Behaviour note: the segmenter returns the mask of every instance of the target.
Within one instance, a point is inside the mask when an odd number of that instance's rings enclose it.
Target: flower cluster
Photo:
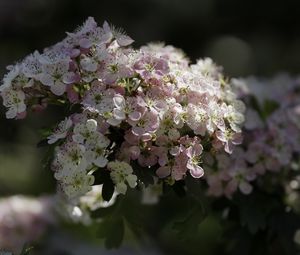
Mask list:
[[[247,105],[245,128],[244,132],[245,136],[243,145],[235,150],[230,157],[222,153],[217,155],[215,160],[207,156],[207,163],[212,169],[212,171],[208,171],[207,180],[209,187],[208,194],[218,196],[224,195],[230,197],[238,189],[245,194],[251,193],[254,181],[257,180],[256,185],[264,185],[262,176],[267,174],[277,173],[279,175],[287,171],[288,177],[295,165],[299,164],[300,144],[300,98],[299,91],[300,85],[299,80],[291,78],[285,75],[280,75],[271,80],[266,81],[258,79],[252,77],[244,80],[233,80],[234,87],[239,95]]]
[[[0,200],[0,245],[1,249],[6,249],[12,251],[19,252],[25,243],[35,241],[45,233],[47,227],[55,223],[55,219],[53,215],[53,200],[49,197],[43,197],[38,199],[28,198],[20,196],[12,196],[14,197],[5,198]]]
[[[241,126],[244,120],[244,104],[239,101],[222,75],[222,69],[214,64],[211,59],[198,60],[195,64],[191,64],[181,51],[173,47],[160,44],[150,44],[137,49],[131,47],[133,40],[122,32],[105,23],[102,27],[98,27],[93,18],[89,18],[83,25],[73,33],[69,33],[65,39],[41,53],[35,52],[13,67],[9,67],[10,72],[6,75],[0,88],[4,104],[7,108],[7,118],[24,118],[27,110],[42,110],[50,103],[59,103],[71,108],[81,109],[69,114],[48,138],[48,143],[56,145],[52,168],[55,172],[55,177],[59,182],[61,191],[71,200],[76,200],[92,189],[93,185],[99,184],[96,177],[99,172],[107,173],[119,193],[126,193],[127,186],[134,188],[140,181],[136,173],[138,168],[160,178],[170,184],[183,179],[189,174],[196,179],[204,175],[202,155],[218,151],[232,152],[234,145],[242,143]]]

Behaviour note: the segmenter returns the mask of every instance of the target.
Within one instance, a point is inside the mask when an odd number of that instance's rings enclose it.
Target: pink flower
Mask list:
[[[190,147],[186,149],[186,152],[185,152],[188,158],[187,167],[194,178],[199,178],[203,176],[204,174],[203,168],[199,166],[200,160],[200,156],[203,150],[203,148],[201,144],[195,144],[195,145]]]
[[[216,136],[219,140],[225,144],[224,148],[227,153],[232,153],[234,145],[237,145],[242,143],[243,138],[241,133],[235,133],[229,130],[225,130],[225,132],[219,131],[216,132]]]
[[[69,72],[69,62],[71,62],[67,59],[65,60],[61,60],[54,63],[49,62],[43,60],[42,64],[42,68],[43,72],[39,75],[39,79],[41,82],[43,84],[50,87],[51,92],[56,95],[61,96],[66,90],[66,84],[71,84],[75,82],[77,78],[75,74],[73,72]]]
[[[131,121],[130,123],[132,126],[132,133],[138,136],[140,136],[144,135],[148,133],[152,133],[156,131],[159,126],[159,120],[158,115],[156,112],[152,111],[146,111],[138,121]]]
[[[148,81],[150,81],[153,79],[157,81],[158,80],[163,76],[169,72],[169,69],[167,61],[161,58],[157,58],[147,54],[143,54],[141,58],[135,63],[133,67],[136,72],[144,79]]]

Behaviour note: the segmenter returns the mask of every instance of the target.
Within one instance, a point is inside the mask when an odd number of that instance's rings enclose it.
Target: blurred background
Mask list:
[[[101,0],[0,0],[0,77],[5,74],[7,65],[12,64],[37,49],[41,52],[44,47],[49,46],[64,38],[66,31],[71,31],[83,23],[88,16],[93,16],[100,25],[106,20],[118,27],[122,27],[135,41],[136,47],[152,41],[163,41],[167,44],[171,44],[184,50],[192,61],[204,57],[211,57],[220,65],[224,66],[225,73],[230,76],[240,77],[249,75],[270,76],[282,71],[296,74],[300,72],[300,31],[299,27],[300,7],[300,1],[294,0],[277,1],[227,0]],[[0,197],[20,193],[31,195],[37,195],[55,192],[55,184],[51,172],[43,171],[41,160],[45,153],[44,149],[35,148],[40,138],[38,130],[44,126],[48,126],[61,119],[58,109],[53,108],[49,109],[47,114],[30,116],[25,121],[5,120],[5,109],[0,106]]]

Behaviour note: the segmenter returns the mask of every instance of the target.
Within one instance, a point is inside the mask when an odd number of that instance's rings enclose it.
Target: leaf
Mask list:
[[[250,233],[254,234],[258,232],[260,230],[264,229],[266,225],[266,217],[265,213],[254,205],[250,206],[249,204],[249,207],[243,206],[240,210],[240,221],[242,226],[247,226],[250,232]]]
[[[271,100],[268,99],[264,100],[263,104],[260,104],[257,99],[253,96],[252,97],[251,95],[249,104],[257,111],[260,116],[262,120],[266,120],[268,116],[270,116],[275,110],[279,108],[279,104],[275,101]]]
[[[124,222],[122,217],[111,217],[109,218],[104,220],[99,224],[99,228],[97,233],[100,238],[104,239],[105,246],[109,249],[116,248],[120,247],[124,237],[125,228],[124,226]]]
[[[95,184],[103,184],[106,180],[110,179],[110,175],[109,171],[103,168],[99,168],[98,170],[93,173],[93,174],[95,178]]]
[[[23,248],[20,255],[29,255],[33,249],[33,246],[31,246],[27,244],[26,243],[23,247]]]
[[[278,109],[280,105],[275,101],[271,100],[268,100],[268,99],[264,101],[263,110],[263,112],[265,119],[270,115],[277,109]]]
[[[267,219],[270,214],[277,206],[278,202],[272,198],[268,196],[261,193],[256,192],[248,196],[241,195],[236,200],[239,210],[240,218],[240,222],[242,226],[246,226],[251,234],[255,234],[260,230],[264,230],[266,226]]]
[[[185,183],[185,181],[181,180],[182,181],[177,181],[171,186],[176,195],[179,195],[177,196],[182,197],[186,196]]]
[[[48,142],[48,139],[44,139],[40,141],[39,141],[36,146],[37,146],[37,148],[45,147],[46,146],[50,146]]]
[[[99,208],[93,211],[91,211],[91,217],[94,218],[99,219],[97,218],[102,218],[107,217],[113,214],[113,213],[115,209],[115,205],[110,206],[105,208]]]
[[[149,185],[153,185],[154,183],[154,179],[152,174],[150,173],[155,173],[156,169],[154,169],[154,167],[149,168],[145,167],[141,167],[136,161],[130,162],[133,169],[134,173],[137,177],[145,186],[146,187]]]
[[[110,178],[104,181],[106,182],[103,183],[102,192],[102,197],[105,201],[109,202],[112,197],[114,193],[115,188],[114,185],[114,184]]]
[[[177,221],[173,224],[173,228],[177,233],[180,239],[183,240],[187,240],[191,239],[196,236],[197,231],[198,233],[198,228],[199,226],[206,217],[206,215],[203,211],[202,207],[200,205],[196,205],[191,211],[189,211],[185,218],[183,220]]]
[[[49,170],[51,167],[52,162],[54,158],[54,151],[56,146],[54,145],[56,144],[52,144],[46,147],[46,151],[45,155],[42,159],[41,161],[44,169],[47,170]]]
[[[99,168],[98,170],[93,173],[93,174],[95,178],[95,184],[103,184],[102,191],[102,198],[106,201],[110,201],[110,200],[114,193],[115,187],[115,186],[111,179],[110,175],[110,171],[104,168]]]

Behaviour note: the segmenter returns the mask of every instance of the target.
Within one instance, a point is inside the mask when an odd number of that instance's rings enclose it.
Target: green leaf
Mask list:
[[[104,168],[99,168],[98,170],[93,173],[93,174],[95,178],[95,184],[103,184],[102,191],[102,198],[106,201],[110,201],[110,200],[114,193],[115,187],[115,186],[111,179],[110,175],[110,171]]]
[[[112,206],[104,208],[99,208],[91,212],[91,217],[94,218],[102,218],[107,217],[113,214],[113,213],[115,209],[115,205],[112,205]]]
[[[240,212],[240,221],[242,225],[248,227],[250,233],[254,234],[258,232],[259,230],[263,230],[265,228],[266,224],[266,217],[265,213],[254,205],[248,207],[246,206],[241,207]]]
[[[271,197],[257,191],[257,192],[252,194],[248,196],[240,195],[236,200],[237,205],[239,209],[240,221],[241,225],[247,227],[250,233],[253,234],[257,233],[260,230],[264,230],[266,226],[268,216],[272,213],[271,212],[279,205],[275,198],[271,198]]]
[[[152,174],[155,173],[156,169],[153,167],[149,168],[145,167],[141,167],[136,161],[130,162],[133,169],[134,173],[138,178],[145,186],[146,187],[149,185],[153,185],[154,183],[154,179]]]
[[[29,255],[33,249],[33,246],[31,246],[27,244],[26,243],[23,247],[23,248],[20,255]]]
[[[186,240],[193,239],[194,236],[195,238],[197,231],[198,233],[199,226],[203,221],[206,217],[206,215],[200,205],[195,205],[193,209],[192,210],[188,212],[184,219],[177,221],[173,224],[173,229],[177,232],[178,236],[181,240]]]
[[[260,116],[262,120],[266,120],[268,116],[270,116],[275,110],[279,108],[280,105],[275,101],[271,100],[268,99],[264,100],[263,104],[260,104],[257,99],[253,96],[252,97],[251,95],[249,104],[257,111]]]
[[[263,110],[264,117],[266,118],[270,115],[277,109],[278,109],[280,105],[275,101],[271,100],[268,100],[268,99],[264,101]]]
[[[120,247],[124,237],[125,228],[124,226],[124,222],[122,217],[111,217],[102,221],[99,225],[99,229],[97,233],[99,237],[104,239],[105,246],[109,249],[116,248]]]
[[[105,201],[109,202],[112,197],[114,193],[115,188],[114,185],[114,184],[110,178],[104,181],[106,182],[103,183],[102,192],[102,197]]]
[[[174,183],[175,184],[171,186],[176,195],[180,196],[178,197],[182,197],[186,196],[185,183],[185,181],[181,180],[182,181],[177,181]]]
[[[44,139],[40,141],[39,141],[36,146],[37,146],[37,148],[45,147],[46,146],[50,146],[48,142],[48,139]]]
[[[103,168],[99,168],[98,170],[93,173],[93,174],[95,178],[95,184],[102,184],[108,180],[109,178],[110,180],[110,172],[107,170]]]

